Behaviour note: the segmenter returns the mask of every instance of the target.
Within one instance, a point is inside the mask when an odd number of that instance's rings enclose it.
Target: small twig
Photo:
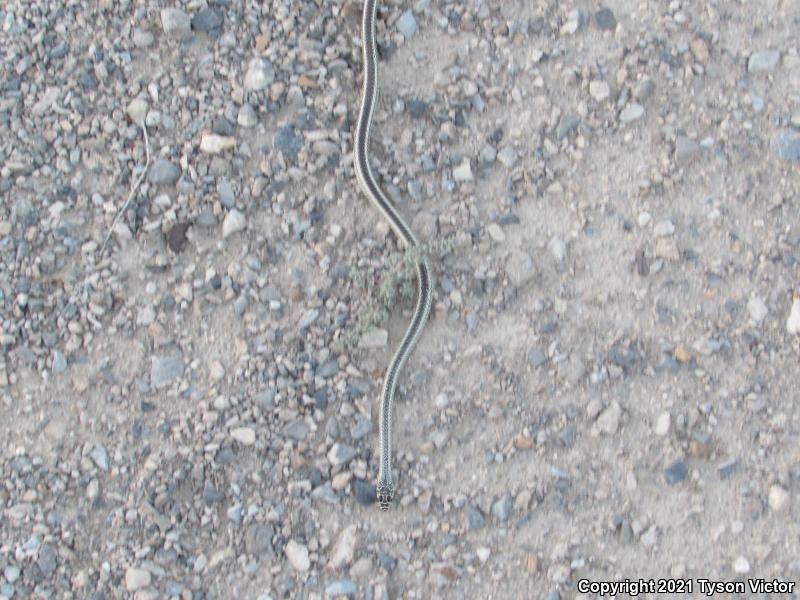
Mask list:
[[[102,255],[117,223],[126,210],[136,193],[150,166],[151,157],[148,134],[145,122],[142,120],[141,125],[144,135],[146,154],[146,163],[141,173],[134,183],[127,199],[115,217],[111,225],[98,254]]]

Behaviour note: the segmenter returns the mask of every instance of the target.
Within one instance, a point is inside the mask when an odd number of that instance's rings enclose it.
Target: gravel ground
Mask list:
[[[381,95],[372,142],[373,163],[385,186],[423,240],[450,239],[453,248],[432,260],[436,280],[433,316],[402,378],[396,424],[398,503],[385,515],[375,505],[377,395],[385,367],[411,313],[410,301],[393,306],[390,320],[348,349],[337,343],[366,301],[352,269],[381,268],[398,243],[358,189],[352,166],[352,136],[361,87],[360,3],[351,0],[5,1],[0,13],[0,320],[0,600],[15,598],[256,598],[584,598],[577,582],[631,578],[800,579],[800,415],[798,411],[800,213],[800,9],[792,0],[682,2],[513,0],[380,2]]]

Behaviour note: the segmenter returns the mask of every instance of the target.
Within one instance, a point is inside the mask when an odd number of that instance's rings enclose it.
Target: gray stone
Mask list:
[[[535,368],[537,368],[541,366],[547,362],[547,357],[541,349],[537,348],[532,348],[528,350],[527,357],[528,363]]]
[[[506,273],[510,281],[516,288],[524,285],[533,279],[536,274],[536,269],[533,260],[528,253],[521,250],[516,249],[511,251],[505,267]]]
[[[53,373],[57,374],[62,373],[66,370],[67,366],[67,360],[65,356],[61,351],[55,350],[53,354],[53,358],[52,367]]]
[[[180,39],[190,33],[191,29],[191,20],[187,13],[177,8],[167,8],[161,10],[161,21],[164,32],[171,38]]]
[[[748,64],[748,71],[752,73],[769,72],[773,71],[779,64],[781,55],[780,51],[775,49],[771,49],[755,52],[749,57]]]
[[[337,442],[332,447],[328,453],[327,457],[332,466],[338,466],[345,465],[356,456],[356,450],[353,448],[343,443]]]
[[[416,20],[411,10],[406,10],[397,21],[396,25],[399,32],[407,39],[411,37],[417,30],[417,25]]]
[[[191,22],[191,27],[197,31],[200,31],[213,36],[218,34],[223,22],[224,14],[218,9],[209,7],[205,7],[196,13]]]
[[[687,165],[694,161],[701,153],[701,148],[698,142],[686,136],[680,135],[676,137],[675,158],[677,164],[683,166]]]
[[[510,517],[513,504],[513,499],[511,493],[507,493],[498,500],[492,505],[492,514],[499,522],[506,522]]]
[[[786,128],[778,132],[776,139],[777,156],[782,160],[796,162],[800,162],[800,131]]]
[[[568,114],[561,117],[556,129],[556,135],[558,139],[562,139],[566,137],[577,127],[580,122],[580,117],[574,114]]]
[[[224,239],[235,233],[242,231],[246,228],[247,222],[245,215],[236,209],[231,209],[226,215],[222,227],[222,234]]]
[[[237,117],[237,122],[241,127],[248,128],[254,127],[257,123],[257,115],[255,109],[249,103],[245,103],[239,110]]]
[[[295,126],[287,125],[278,129],[273,139],[273,145],[276,150],[282,153],[286,157],[292,160],[296,160],[298,154],[303,145],[303,141],[302,137],[296,134]]]
[[[273,554],[274,550],[271,542],[274,532],[272,525],[252,524],[247,529],[245,533],[244,540],[246,553],[256,557],[256,558]]]
[[[299,320],[297,325],[298,329],[303,329],[309,326],[315,322],[319,315],[319,311],[316,309],[310,309],[305,311]]]
[[[516,162],[518,157],[516,151],[510,146],[505,146],[497,155],[497,160],[507,168],[512,168]]]
[[[485,145],[481,150],[479,154],[479,159],[481,163],[486,165],[493,163],[496,159],[497,153],[494,147],[490,145]]]
[[[353,479],[353,491],[357,501],[363,506],[368,506],[374,503],[377,499],[375,485],[362,479]]]
[[[230,182],[225,179],[223,179],[217,182],[217,192],[219,196],[220,203],[227,209],[233,208],[235,204],[235,196],[233,188]]]
[[[39,555],[36,563],[45,578],[49,578],[55,571],[57,564],[57,553],[51,544],[43,544],[39,551]]]
[[[175,356],[152,357],[150,377],[152,386],[156,388],[162,387],[181,377],[184,372],[184,363],[181,357]]]
[[[325,588],[326,595],[330,597],[347,596],[351,596],[355,595],[357,591],[357,586],[350,580],[344,579],[333,582]]]
[[[147,178],[150,183],[156,185],[171,185],[177,182],[181,175],[181,169],[169,160],[163,158],[159,158],[150,167]]]
[[[93,461],[97,467],[106,472],[109,468],[109,461],[108,454],[106,450],[103,446],[98,445],[91,451],[90,455]]]
[[[283,428],[283,435],[297,441],[301,441],[305,439],[310,430],[308,425],[301,419],[293,421]]]
[[[263,90],[273,83],[275,79],[274,67],[270,61],[262,58],[253,58],[248,65],[248,69],[245,75],[244,84],[245,89],[249,91],[258,91]]]
[[[613,12],[608,8],[605,7],[598,10],[595,14],[595,22],[599,29],[604,30],[615,30],[617,23],[617,21]]]
[[[354,440],[358,440],[367,436],[372,430],[372,422],[370,418],[363,415],[356,415],[356,422],[350,429],[351,438]]]
[[[125,576],[125,584],[127,591],[132,592],[149,586],[151,582],[151,573],[144,569],[131,567],[127,569]]]
[[[668,467],[664,472],[665,480],[668,485],[674,485],[684,480],[688,475],[688,466],[684,460],[677,460]]]
[[[644,107],[639,104],[634,102],[628,105],[621,111],[620,116],[620,120],[624,123],[628,123],[641,118],[644,114]]]

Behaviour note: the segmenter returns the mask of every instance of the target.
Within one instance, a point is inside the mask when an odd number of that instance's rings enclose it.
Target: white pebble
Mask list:
[[[739,556],[734,562],[733,564],[734,572],[742,574],[750,572],[750,565],[747,559],[743,556]]]
[[[671,423],[671,418],[670,413],[665,411],[659,415],[657,419],[654,427],[654,431],[657,435],[661,436],[665,436],[669,431]]]
[[[290,540],[286,545],[284,550],[289,562],[294,569],[299,572],[304,572],[309,570],[310,566],[309,552],[306,546],[300,544],[293,540]]]
[[[226,150],[234,148],[236,144],[235,138],[211,133],[204,133],[201,139],[200,146],[200,150],[205,153],[212,154],[218,154]]]
[[[491,554],[491,550],[488,547],[483,546],[476,548],[476,553],[480,561],[484,563],[487,561]]]
[[[256,439],[256,435],[254,429],[247,427],[240,427],[231,430],[230,434],[233,439],[245,445],[253,445]]]
[[[751,319],[756,325],[760,324],[768,314],[769,310],[768,308],[762,299],[757,297],[753,297],[748,302],[747,306]]]
[[[151,575],[149,571],[142,569],[132,567],[127,569],[125,576],[125,583],[127,591],[135,591],[149,586],[151,581]]]
[[[610,94],[610,87],[608,83],[604,81],[596,80],[590,82],[589,87],[589,92],[593,99],[599,102],[606,100]]]
[[[668,237],[674,234],[675,228],[673,224],[670,220],[666,220],[658,223],[654,226],[654,234],[658,237]]]
[[[228,212],[223,222],[222,230],[223,238],[226,238],[233,234],[243,230],[246,228],[246,218],[241,212],[236,209],[233,209]]]
[[[768,500],[770,508],[776,512],[782,512],[788,507],[790,498],[789,496],[789,492],[779,485],[774,485],[769,488]]]
[[[800,334],[800,293],[796,292],[793,301],[790,313],[786,323],[787,332],[792,335]]]
[[[460,165],[453,170],[453,176],[456,181],[464,182],[473,180],[473,176],[469,159],[465,158]]]

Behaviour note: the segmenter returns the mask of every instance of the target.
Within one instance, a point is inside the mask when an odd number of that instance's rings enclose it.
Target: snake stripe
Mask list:
[[[416,247],[418,243],[411,229],[388,199],[376,181],[369,163],[369,138],[378,91],[378,67],[375,34],[375,23],[377,8],[377,0],[365,0],[362,20],[363,80],[362,100],[358,118],[354,150],[354,160],[357,179],[363,191],[388,222],[394,232],[406,248]],[[427,259],[423,257],[416,263],[417,299],[412,319],[388,367],[381,392],[379,426],[379,446],[380,464],[376,489],[378,501],[382,510],[388,510],[396,489],[392,473],[392,440],[394,400],[398,376],[413,348],[429,316],[432,298],[430,271]]]

